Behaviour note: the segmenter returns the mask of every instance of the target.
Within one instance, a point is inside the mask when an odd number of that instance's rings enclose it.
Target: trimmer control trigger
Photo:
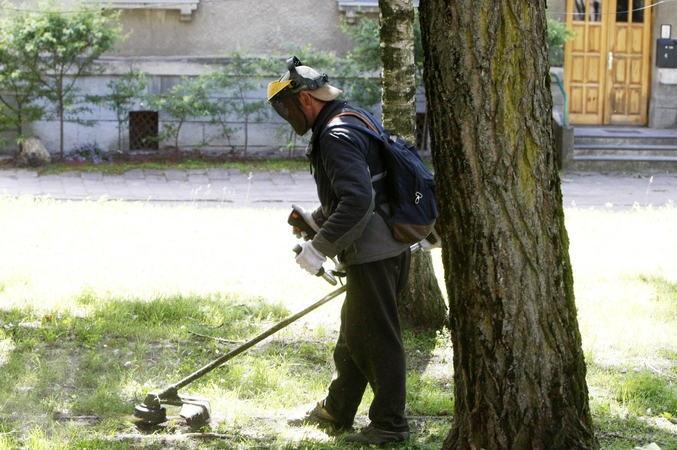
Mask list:
[[[324,267],[320,267],[319,271],[315,274],[317,275],[315,276],[322,277],[329,283],[334,286],[337,285],[337,281],[335,277],[330,273],[325,271]],[[301,246],[297,244],[293,249],[294,252],[298,255],[300,254],[302,250]]]

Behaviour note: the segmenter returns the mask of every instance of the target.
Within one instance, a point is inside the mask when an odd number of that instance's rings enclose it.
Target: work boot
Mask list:
[[[410,435],[408,431],[403,431],[399,432],[395,431],[390,431],[379,429],[370,424],[370,425],[363,429],[358,433],[345,436],[342,440],[349,442],[354,442],[366,444],[383,444],[395,442],[404,442],[409,441]]]
[[[297,417],[292,417],[288,419],[287,424],[292,426],[316,425],[322,428],[331,428],[335,430],[346,430],[351,428],[351,425],[347,425],[334,418],[330,413],[328,413],[324,406],[324,400],[322,400],[304,414]]]

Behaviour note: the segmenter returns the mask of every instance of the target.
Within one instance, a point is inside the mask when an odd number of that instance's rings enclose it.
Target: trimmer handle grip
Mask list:
[[[288,224],[291,225],[296,233],[306,232],[306,240],[312,240],[316,234],[316,231],[304,220],[302,215],[295,209],[292,209],[288,219]]]
[[[337,282],[334,276],[330,273],[325,271],[324,267],[320,267],[319,271],[315,274],[316,276],[321,277],[322,277],[328,282],[332,285],[336,285],[338,283]],[[302,252],[302,248],[301,246],[297,244],[293,249],[294,252],[298,255]]]

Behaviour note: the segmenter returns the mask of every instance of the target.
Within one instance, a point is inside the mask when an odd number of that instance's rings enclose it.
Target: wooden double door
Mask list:
[[[575,39],[565,46],[565,89],[569,98],[569,120],[571,124],[610,125],[645,125],[647,121],[652,46],[651,37],[652,11],[651,0],[567,0],[566,26],[575,31]]]

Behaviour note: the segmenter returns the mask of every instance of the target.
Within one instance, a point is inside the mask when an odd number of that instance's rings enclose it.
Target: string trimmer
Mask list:
[[[187,424],[193,428],[198,428],[206,424],[210,417],[211,411],[209,401],[203,398],[183,396],[178,393],[180,389],[217,368],[229,360],[249,349],[258,343],[345,292],[347,286],[343,285],[338,288],[307,308],[282,321],[224,355],[218,358],[181,380],[160,391],[147,394],[142,404],[135,406],[133,415],[145,424],[158,424],[168,421],[165,405],[181,406],[180,416],[185,419]],[[345,273],[338,263],[335,268],[328,271],[322,270],[317,274],[333,285],[337,285],[336,277],[344,277]],[[296,226],[296,216],[294,210],[289,218],[289,223]],[[300,246],[296,246],[293,250],[298,253]],[[310,229],[310,238],[315,232]]]
[[[146,424],[159,424],[168,420],[165,405],[181,406],[180,416],[185,419],[187,424],[194,428],[198,428],[206,424],[211,414],[209,400],[179,395],[178,391],[182,388],[215,369],[234,357],[247,350],[258,343],[341,294],[346,290],[347,286],[343,285],[304,310],[282,321],[226,354],[216,359],[178,382],[171,385],[160,392],[147,394],[143,403],[135,406],[133,415]]]
[[[146,395],[143,403],[135,406],[133,415],[145,424],[159,424],[168,421],[165,405],[181,406],[180,415],[191,428],[199,428],[206,424],[211,414],[211,407],[208,400],[202,398],[179,395],[178,391],[182,388],[217,368],[229,360],[242,353],[268,337],[328,302],[346,291],[346,285],[342,285],[312,305],[282,321],[224,355],[216,359],[183,379],[159,392],[153,392]],[[346,276],[341,264],[334,260],[336,266],[331,270],[327,271],[323,269],[316,275],[324,277],[332,286],[337,284],[336,278]],[[311,240],[315,232],[306,225],[308,224],[298,222],[300,217],[296,211],[292,211],[288,221],[293,226],[306,232]],[[410,247],[413,253],[422,248],[420,244],[415,244]],[[293,250],[297,253],[301,251],[301,246],[296,246]]]

